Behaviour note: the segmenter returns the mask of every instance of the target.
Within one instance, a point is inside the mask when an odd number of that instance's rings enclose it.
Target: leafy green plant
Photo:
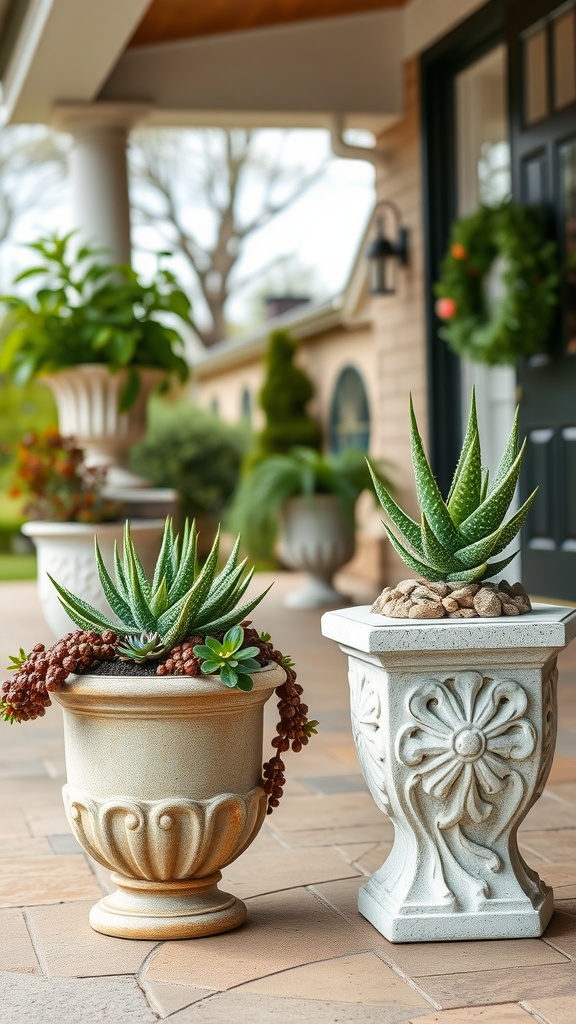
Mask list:
[[[244,631],[242,627],[237,625],[226,632],[222,640],[207,636],[204,644],[195,645],[193,649],[195,655],[201,659],[201,672],[207,674],[218,674],[223,684],[230,688],[237,688],[249,692],[253,686],[251,676],[247,673],[259,670],[260,664],[254,657],[260,654],[260,649],[255,646],[242,647],[244,640]]]
[[[162,544],[152,581],[147,578],[131,537],[129,523],[125,527],[122,559],[115,548],[115,580],[111,578],[104,564],[96,538],[95,547],[98,572],[104,594],[118,622],[113,621],[50,577],[58,593],[62,605],[74,623],[82,629],[94,630],[100,633],[110,630],[123,639],[121,652],[137,661],[162,655],[186,638],[224,630],[238,624],[265,597],[266,591],[239,607],[239,603],[252,578],[253,570],[246,571],[246,559],[238,563],[239,537],[221,573],[217,573],[220,529],[217,534],[205,564],[200,568],[197,557],[197,531],[194,523],[185,522],[182,539],[174,535],[172,520],[168,517],[165,524]],[[153,637],[153,643],[148,654],[143,650]],[[142,633],[150,634],[145,640]]]
[[[0,370],[8,373],[17,384],[23,385],[40,375],[84,364],[106,364],[113,373],[125,369],[129,371],[120,399],[121,410],[129,408],[137,398],[140,384],[138,368],[156,368],[185,381],[189,373],[187,363],[178,351],[183,345],[181,336],[163,321],[167,313],[185,323],[189,322],[190,304],[171,271],[159,268],[153,281],[145,284],[129,266],[104,262],[101,250],[85,245],[74,252],[73,232],[62,236],[51,235],[29,245],[40,257],[40,263],[25,270],[15,278],[14,284],[39,277],[41,284],[29,300],[22,295],[0,295],[0,301],[8,308],[0,329]]]
[[[262,537],[268,538],[275,533],[281,508],[288,499],[297,496],[312,496],[316,494],[333,494],[338,497],[353,523],[355,503],[362,491],[371,487],[371,478],[363,453],[355,449],[349,449],[337,454],[323,454],[310,448],[295,448],[289,453],[270,456],[256,465],[242,481],[235,498],[231,514],[232,523],[242,534],[249,550],[259,553],[259,544]],[[391,490],[391,483],[386,479],[386,486]]]
[[[412,460],[418,499],[421,510],[421,524],[416,523],[398,506],[385,486],[371,469],[375,489],[380,502],[390,521],[384,525],[393,546],[406,565],[429,581],[472,582],[488,579],[504,569],[518,552],[496,562],[487,561],[503,551],[518,533],[535,498],[536,489],[516,513],[505,523],[505,517],[515,492],[525,448],[525,441],[518,453],[518,412],[494,478],[490,484],[488,472],[483,470],[474,392],[472,392],[469,420],[461,452],[447,499],[443,498],[426,457],[410,398]]]
[[[180,494],[182,513],[191,518],[207,514],[219,517],[237,486],[242,460],[250,444],[249,433],[237,426],[229,425],[187,401],[169,403],[160,397],[155,397],[149,407],[147,435],[132,451],[131,465],[134,471],[151,480],[154,486],[174,488]]]
[[[307,406],[314,394],[314,386],[308,376],[295,362],[297,345],[287,330],[279,329],[271,333],[265,360],[265,380],[259,396],[259,401],[266,418],[265,426],[257,436],[254,450],[248,455],[246,464],[248,469],[272,454],[286,453],[296,446],[307,446],[318,450],[321,446],[321,431],[319,425],[307,412]]]

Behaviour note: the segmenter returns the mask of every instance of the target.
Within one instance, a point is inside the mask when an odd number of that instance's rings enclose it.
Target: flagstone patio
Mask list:
[[[55,705],[42,721],[0,729],[0,1017],[2,1024],[101,1024],[148,1024],[164,1017],[177,1024],[221,1024],[232,1019],[255,1024],[276,1014],[286,1024],[312,1021],[316,1024],[526,1024],[576,1024],[576,645],[561,657],[559,736],[555,763],[546,792],[524,823],[521,835],[522,854],[555,888],[557,911],[543,939],[392,946],[356,912],[356,890],[366,876],[381,864],[391,846],[392,830],[369,796],[358,768],[350,732],[345,659],[334,644],[320,637],[318,613],[283,611],[282,597],[295,578],[281,575],[254,623],[271,632],[278,647],[295,658],[313,717],[321,719],[320,733],[300,755],[289,754],[287,794],[251,848],[223,874],[231,890],[249,904],[249,922],[237,931],[211,938],[153,943],[108,938],[90,930],[87,910],[108,886],[107,873],[89,862],[71,836],[61,803],[64,766],[60,708]],[[50,638],[43,624],[33,583],[0,584],[0,665],[6,665],[8,653]],[[275,707],[268,707],[269,736],[273,733]],[[371,595],[354,594],[363,603]]]

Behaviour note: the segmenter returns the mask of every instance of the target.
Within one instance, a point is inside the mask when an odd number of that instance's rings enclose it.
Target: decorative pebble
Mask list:
[[[372,606],[371,612],[389,617],[417,619],[459,618],[513,616],[531,612],[530,599],[520,583],[510,584],[504,580],[498,584],[492,583],[472,584],[436,582],[430,583],[422,580],[411,579],[402,581],[395,586],[385,588]]]
[[[473,607],[479,617],[496,617],[502,615],[502,604],[496,592],[490,589],[480,589],[473,599]]]

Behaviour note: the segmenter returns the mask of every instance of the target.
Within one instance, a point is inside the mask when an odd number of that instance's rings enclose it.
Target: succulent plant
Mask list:
[[[246,571],[246,559],[238,564],[239,536],[222,571],[217,575],[220,529],[202,569],[197,561],[197,531],[194,523],[185,522],[182,541],[174,533],[171,519],[167,518],[160,552],[151,583],[147,578],[131,537],[129,522],[125,527],[122,558],[115,547],[115,581],[110,575],[104,563],[95,538],[95,552],[101,586],[110,607],[119,621],[113,622],[102,613],[50,577],[58,593],[62,605],[74,623],[82,629],[93,629],[100,633],[109,629],[114,631],[121,640],[119,654],[140,662],[147,657],[157,658],[191,635],[203,637],[210,633],[224,631],[238,624],[265,596],[266,591],[239,607],[239,602],[251,581],[254,570]]]
[[[371,469],[376,493],[390,521],[384,525],[393,546],[407,566],[429,581],[472,582],[488,579],[503,570],[517,552],[499,561],[487,561],[503,551],[518,533],[532,505],[536,489],[506,523],[505,517],[516,489],[526,442],[518,452],[518,408],[515,415],[513,426],[494,478],[490,484],[488,471],[482,470],[480,441],[476,413],[475,396],[473,391],[469,419],[461,452],[447,499],[443,498],[424,451],[411,400],[410,405],[412,458],[417,494],[421,510],[421,524],[416,523],[399,507],[383,484]]]
[[[222,640],[207,636],[204,644],[196,645],[194,649],[194,654],[201,659],[201,672],[207,674],[219,674],[224,685],[231,688],[236,687],[245,691],[251,691],[253,683],[249,672],[257,671],[261,666],[255,657],[261,653],[259,647],[254,646],[242,647],[244,639],[244,631],[241,626],[235,626],[226,632]]]

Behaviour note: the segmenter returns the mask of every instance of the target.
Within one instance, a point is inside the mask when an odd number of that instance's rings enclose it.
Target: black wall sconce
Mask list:
[[[395,241],[391,241],[384,233],[386,213],[383,212],[376,217],[376,236],[367,249],[366,254],[370,266],[369,281],[369,292],[373,295],[390,295],[396,293],[397,266],[408,266],[408,230],[401,226],[400,211],[394,203],[388,200],[382,200],[375,205],[375,214],[378,210],[387,211],[392,215]]]

